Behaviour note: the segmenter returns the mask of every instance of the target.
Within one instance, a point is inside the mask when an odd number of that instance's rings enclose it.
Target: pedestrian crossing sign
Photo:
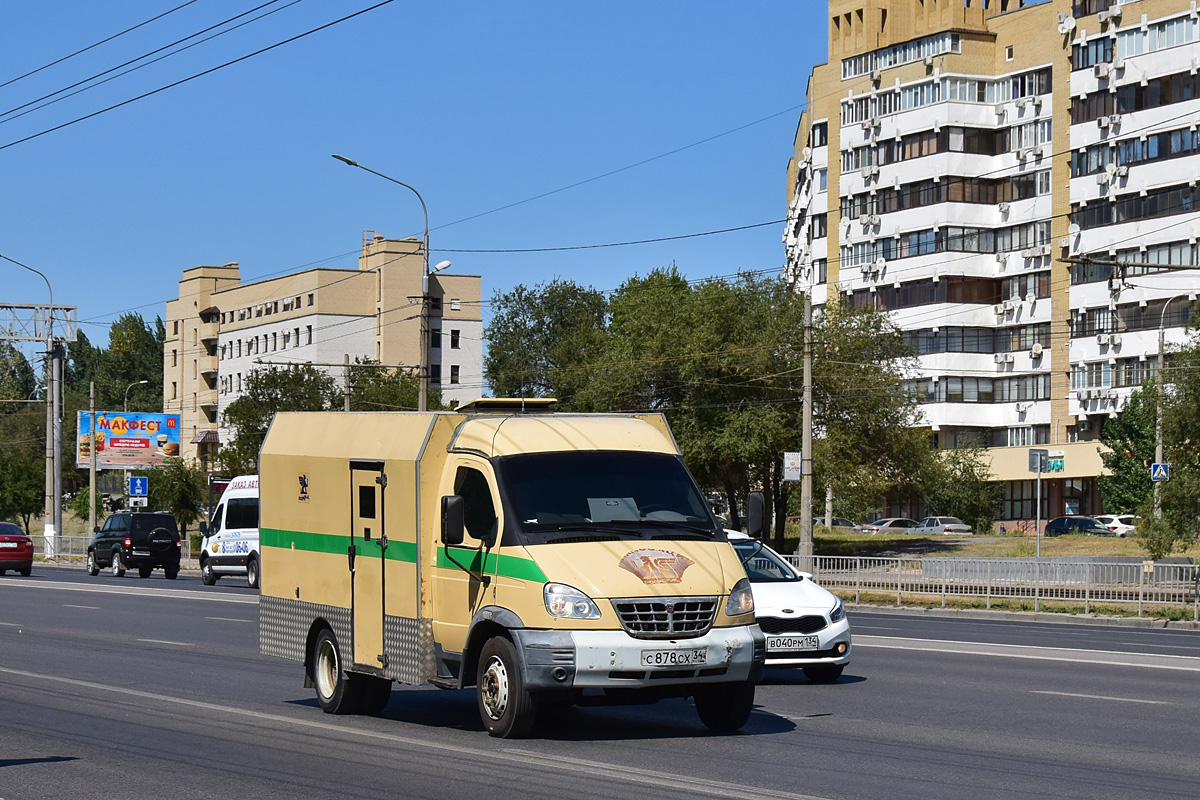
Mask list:
[[[1153,482],[1165,482],[1169,480],[1169,464],[1165,463],[1153,463],[1151,469],[1151,478]]]

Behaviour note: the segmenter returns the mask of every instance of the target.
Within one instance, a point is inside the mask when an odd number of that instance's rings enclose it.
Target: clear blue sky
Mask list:
[[[778,268],[783,263],[782,225],[653,245],[542,254],[450,253],[448,249],[553,247],[655,238],[760,223],[785,217],[785,170],[810,68],[826,59],[826,2],[396,2],[207,76],[24,143],[6,145],[267,46],[371,5],[371,0],[303,0],[244,28],[19,118],[2,113],[248,10],[266,0],[197,0],[181,10],[81,55],[0,88],[0,252],[48,274],[58,303],[78,305],[80,319],[100,324],[134,307],[149,319],[162,314],[184,268],[239,261],[244,281],[291,271],[324,259],[329,266],[353,268],[364,228],[392,237],[420,234],[421,208],[410,192],[329,158],[338,152],[417,187],[429,206],[433,260],[452,259],[454,272],[483,275],[483,295],[561,277],[606,290],[672,261],[690,278]],[[0,84],[180,5],[186,0],[43,0],[0,5]],[[45,286],[37,276],[0,261],[0,296],[7,302],[46,302]],[[460,221],[664,154],[768,117],[767,121],[601,179],[466,221]],[[94,342],[107,343],[106,326],[81,326]]]

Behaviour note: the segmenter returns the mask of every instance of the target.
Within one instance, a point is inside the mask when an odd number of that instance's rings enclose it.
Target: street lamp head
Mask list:
[[[360,165],[356,162],[346,157],[336,154],[332,154],[332,157],[350,166],[356,167]]]
[[[448,268],[452,265],[452,262],[448,260],[445,260],[440,262],[430,270],[430,273],[436,273]]]

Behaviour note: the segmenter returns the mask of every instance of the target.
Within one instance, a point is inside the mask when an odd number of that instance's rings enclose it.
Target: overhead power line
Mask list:
[[[30,71],[1,83],[0,88],[10,85],[70,59],[140,28],[148,24],[164,17],[198,1],[196,0],[188,0],[180,5],[108,37]]]
[[[390,4],[396,0],[383,0],[373,5],[252,52],[160,87],[104,108],[22,138],[0,145],[0,151],[38,138],[155,95],[270,51]]]

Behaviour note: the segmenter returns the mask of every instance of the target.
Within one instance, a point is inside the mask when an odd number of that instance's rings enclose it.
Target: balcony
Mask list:
[[[199,373],[206,378],[217,374],[219,369],[218,358],[216,355],[200,355],[197,360]]]
[[[206,344],[210,342],[215,344],[218,340],[219,326],[219,322],[201,322],[198,326],[198,335],[201,342]]]

